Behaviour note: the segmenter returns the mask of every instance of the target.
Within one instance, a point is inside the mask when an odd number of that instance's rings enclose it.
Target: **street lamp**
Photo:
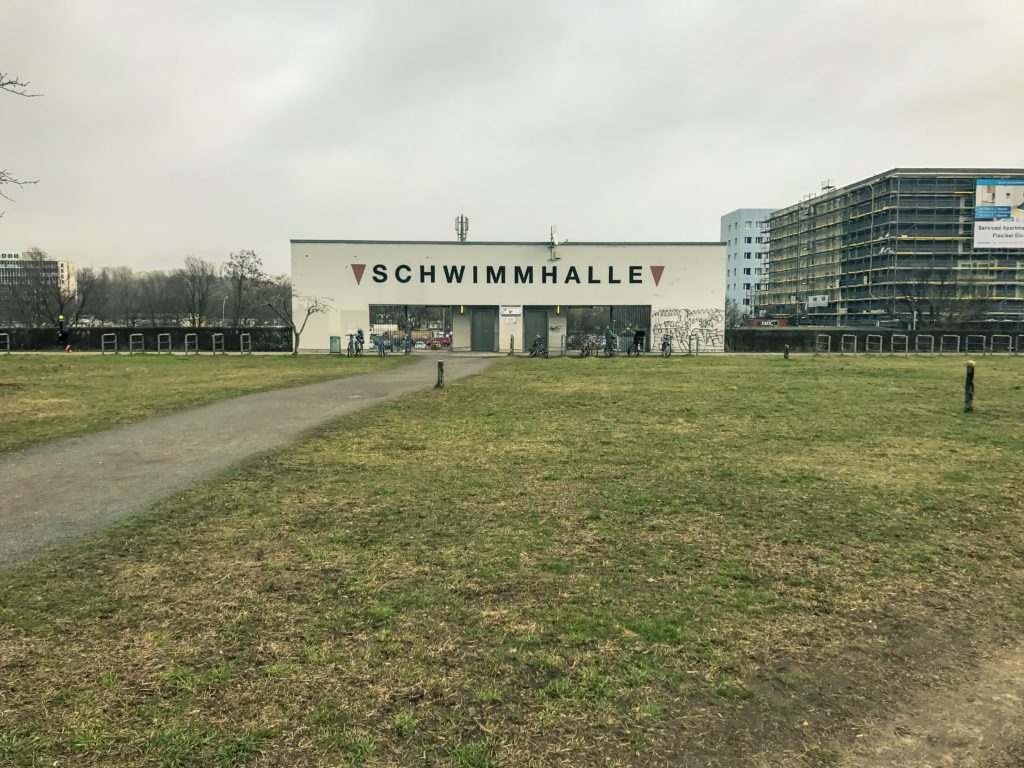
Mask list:
[[[229,297],[225,296],[222,303],[222,328],[225,324],[225,313],[226,303]]]

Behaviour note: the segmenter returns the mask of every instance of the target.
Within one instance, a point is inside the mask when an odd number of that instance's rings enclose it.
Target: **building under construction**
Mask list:
[[[1024,320],[1024,169],[894,169],[840,189],[824,183],[821,192],[771,214],[764,223],[769,245],[768,281],[764,289],[754,293],[754,311],[759,317],[786,318],[793,324],[843,326],[920,327]]]

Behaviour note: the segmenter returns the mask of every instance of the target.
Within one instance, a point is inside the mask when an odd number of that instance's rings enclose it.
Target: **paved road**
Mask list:
[[[278,447],[331,420],[405,394],[432,387],[436,383],[437,357],[431,357],[384,373],[364,375],[244,396],[114,429],[0,455],[0,565],[11,564],[94,533],[111,522],[142,513],[163,496],[189,486],[258,454]],[[446,382],[481,372],[494,358],[444,356]]]

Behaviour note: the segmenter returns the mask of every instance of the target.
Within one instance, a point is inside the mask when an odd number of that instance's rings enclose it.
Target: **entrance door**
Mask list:
[[[546,348],[548,345],[548,319],[547,310],[543,309],[524,309],[524,324],[523,351],[528,351],[531,347],[537,335],[541,335]]]
[[[496,339],[497,309],[473,309],[471,313],[471,351],[496,352]]]

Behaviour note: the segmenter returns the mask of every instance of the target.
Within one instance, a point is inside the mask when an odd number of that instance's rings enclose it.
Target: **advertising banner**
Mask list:
[[[1024,179],[976,179],[975,199],[974,249],[1011,248],[1024,248]]]

